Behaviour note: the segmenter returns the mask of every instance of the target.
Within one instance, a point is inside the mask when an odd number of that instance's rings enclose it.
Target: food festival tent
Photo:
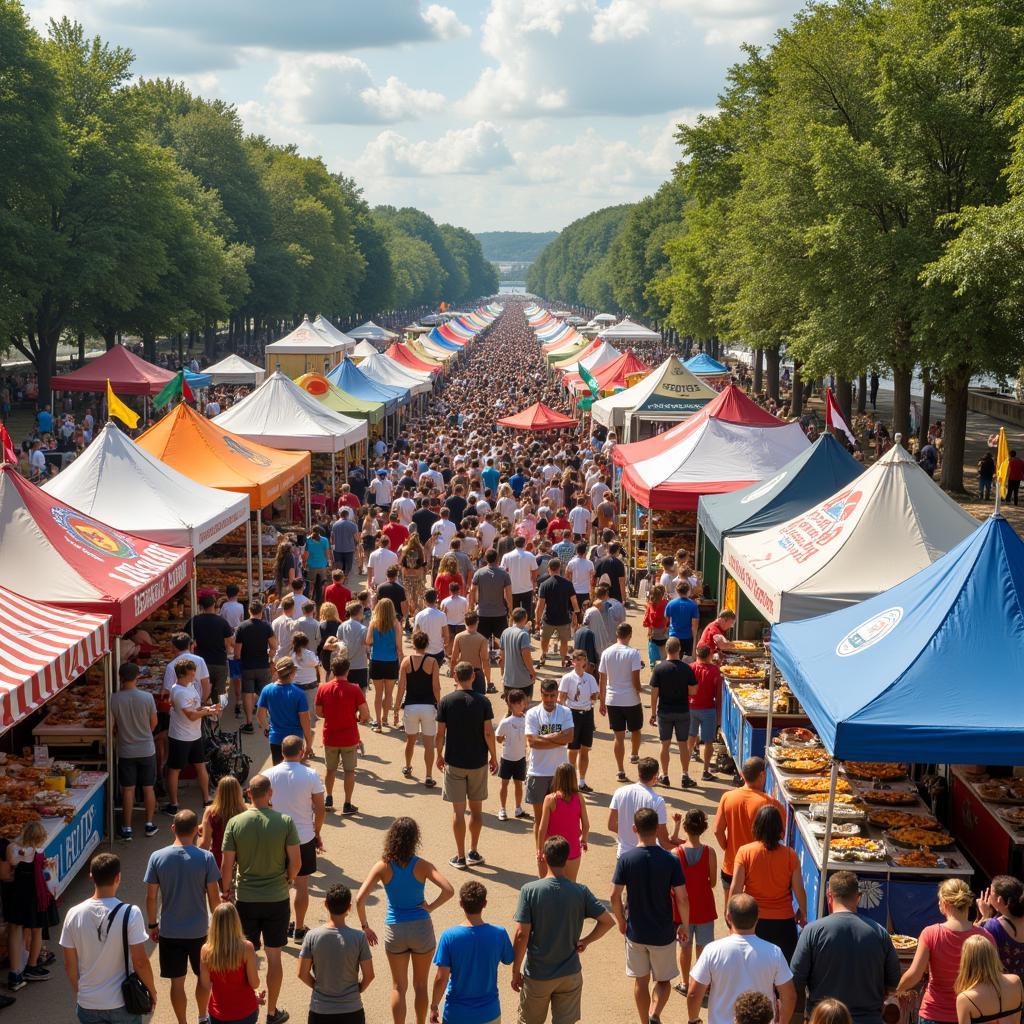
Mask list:
[[[381,384],[406,389],[414,396],[427,394],[433,389],[429,374],[422,374],[402,366],[383,354],[379,353],[364,360],[359,367],[360,372]]]
[[[189,388],[194,392],[198,390],[207,388],[211,385],[212,380],[208,373],[204,372],[195,373],[187,369],[183,369],[183,373],[185,381]]]
[[[864,468],[831,433],[825,433],[806,450],[768,479],[727,494],[709,495],[701,498],[698,507],[698,526],[717,551],[721,551],[725,535],[736,536],[758,532],[787,521],[840,490],[861,474]]]
[[[462,346],[443,336],[437,328],[433,328],[428,335],[423,336],[423,340],[442,349],[455,353],[462,351]]]
[[[631,376],[648,372],[651,368],[637,357],[632,350],[628,350],[611,362],[591,370],[600,392],[605,392],[625,389],[627,381]],[[588,387],[577,372],[566,374],[562,382],[574,392],[587,391]]]
[[[359,340],[348,354],[349,357],[358,360],[377,354],[379,350],[370,342],[365,340]]]
[[[456,351],[443,348],[430,341],[422,339],[415,339],[407,342],[409,350],[427,359],[433,359],[445,364],[457,355]]]
[[[617,318],[614,314],[606,313],[600,313],[593,317],[590,323],[596,325],[610,325],[616,323]]]
[[[350,331],[346,332],[348,337],[357,340],[365,340],[381,342],[388,342],[399,337],[396,333],[390,331],[378,325],[372,321],[368,321],[358,327]]]
[[[42,489],[56,499],[74,503],[78,509],[111,526],[161,544],[192,548],[198,554],[236,527],[248,522],[249,505],[245,497],[200,484],[174,469],[134,442],[112,422],[108,422],[89,446],[63,471],[46,483]]]
[[[323,335],[327,339],[343,344],[345,353],[351,352],[356,344],[356,340],[351,338],[319,313],[312,323],[313,328]]]
[[[433,362],[427,362],[416,355],[405,344],[392,343],[384,354],[402,366],[414,371],[435,374],[440,373],[443,368],[440,364]]]
[[[289,375],[297,376],[304,372],[322,372],[335,366],[352,346],[350,342],[328,338],[305,317],[300,325],[284,337],[265,346],[265,363],[268,373],[278,369]]]
[[[777,472],[810,445],[798,422],[785,423],[760,408],[740,388],[729,386],[699,411],[665,433],[634,443],[617,445],[613,450],[613,461],[623,467],[622,486],[637,503],[647,508],[695,510],[701,495],[733,491]]]
[[[407,403],[411,397],[408,388],[398,388],[380,384],[362,372],[351,359],[345,358],[331,371],[324,376],[341,391],[358,399],[383,403],[384,415],[389,416],[396,411],[398,405]]]
[[[0,586],[0,729],[7,730],[30,714],[84,673],[111,649],[109,616],[74,611],[33,601]]]
[[[609,343],[600,340],[597,345],[588,352],[577,357],[571,356],[565,361],[553,363],[552,369],[563,374],[578,373],[578,369],[581,365],[593,373],[619,359],[622,353]]]
[[[260,384],[264,380],[265,371],[236,354],[232,353],[219,362],[205,369],[205,374],[210,377],[212,385],[247,385],[254,386]]]
[[[558,412],[539,402],[512,416],[501,418],[496,421],[499,425],[519,430],[542,431],[560,429],[574,428],[579,425],[579,421],[572,417]]]
[[[360,399],[339,389],[321,374],[308,373],[296,379],[296,384],[319,401],[329,409],[347,416],[365,420],[369,425],[377,425],[384,417],[384,403],[380,402]]]
[[[54,391],[73,392],[106,393],[108,379],[114,392],[120,396],[129,395],[155,396],[175,377],[176,371],[167,370],[150,363],[121,345],[114,345],[111,349],[77,369],[51,379],[51,386]]]
[[[353,445],[366,440],[367,428],[365,421],[350,418],[328,408],[281,372],[273,374],[258,388],[212,420],[216,426],[273,448],[326,453],[342,452]]]
[[[455,331],[449,324],[442,324],[435,328],[435,329],[440,336],[462,348],[468,343],[469,339]]]
[[[643,379],[631,387],[593,403],[590,411],[595,421],[610,429],[625,430],[619,439],[628,440],[633,436],[632,421],[679,421],[683,416],[696,411],[717,397],[718,393],[686,369],[673,354]]]
[[[634,342],[655,341],[660,342],[662,338],[660,333],[626,318],[620,322],[601,331],[598,336],[603,340],[611,342]]]
[[[723,552],[726,569],[769,623],[803,619],[854,604],[896,585],[948,552],[977,528],[977,521],[943,492],[902,446],[896,445],[872,466],[839,491],[790,520],[749,536],[726,537]]]
[[[719,376],[731,373],[728,366],[716,360],[706,353],[701,352],[688,359],[684,364],[689,371],[698,376]]]
[[[22,477],[11,463],[0,464],[0,544],[4,553],[0,561],[0,586],[62,608],[110,616],[112,633],[120,636],[147,616],[191,580],[193,557],[191,549],[159,544],[113,528],[46,493]]]

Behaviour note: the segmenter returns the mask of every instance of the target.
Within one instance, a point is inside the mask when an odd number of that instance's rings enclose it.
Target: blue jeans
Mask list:
[[[979,477],[979,499],[983,500],[987,500],[991,498],[993,481],[992,478],[983,478]]]
[[[141,1024],[141,1015],[129,1013],[124,1007],[102,1010],[86,1009],[77,1005],[77,1018],[81,1024]]]

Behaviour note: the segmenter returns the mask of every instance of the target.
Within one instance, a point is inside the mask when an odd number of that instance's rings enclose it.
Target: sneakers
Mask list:
[[[695,788],[697,784],[688,774],[682,776],[681,781],[681,785],[683,789]]]
[[[242,708],[241,704],[236,703],[234,707],[234,716],[239,719],[242,715]]]
[[[514,818],[521,820],[532,820],[532,816],[522,808],[520,807],[515,809],[514,814]]]
[[[358,812],[358,807],[355,805],[347,802],[343,804],[343,814],[354,814]]]
[[[467,862],[465,858],[454,855],[449,860],[449,864],[454,868],[461,870],[465,870],[467,867]],[[9,983],[8,987],[11,987]]]
[[[292,936],[295,942],[301,944],[309,930],[307,927],[295,927]]]
[[[154,822],[146,822],[144,828],[145,837],[150,838],[158,834],[159,828]]]
[[[404,766],[401,771],[402,775],[407,778],[411,778],[413,773],[411,766]]]
[[[279,1008],[272,1014],[267,1013],[266,1024],[285,1024],[285,1022],[289,1020],[289,1014],[286,1010]]]
[[[426,787],[430,788],[434,788],[436,786],[436,782],[433,777],[428,777],[424,779],[423,783]]]
[[[665,787],[670,787],[671,785],[670,780],[668,775],[661,775],[658,780],[658,784]]]
[[[590,793],[594,792],[593,787],[592,787],[584,781],[580,781],[578,789],[579,788],[580,792],[585,793]]]
[[[26,986],[27,982],[22,974],[11,972],[8,975],[7,988],[11,991],[18,991]]]
[[[254,734],[254,727],[251,722],[247,723],[240,728],[240,733],[250,734]]]
[[[704,770],[702,774],[702,781],[708,782],[709,781],[715,781],[714,776],[708,770]]]
[[[27,981],[42,981],[49,980],[52,976],[51,972],[43,967],[37,965],[35,966],[26,966],[23,973],[23,978]]]
[[[508,817],[505,808],[500,808],[498,812],[498,821],[507,821]]]
[[[486,690],[487,693],[492,694],[496,694],[498,691],[496,687],[492,684],[488,684]]]
[[[333,798],[333,794],[327,794],[325,798],[325,809],[333,809],[334,805]]]
[[[625,771],[621,770],[617,772],[617,780],[620,782],[627,782],[627,777]]]
[[[161,813],[173,817],[178,813],[179,808],[177,804],[170,804],[170,803],[161,808]]]
[[[467,855],[467,862],[472,865],[482,865],[485,861],[481,854],[475,850],[470,850]]]
[[[130,842],[133,838],[133,828],[123,826],[119,828],[118,835],[118,840],[125,842]]]
[[[639,760],[639,755],[634,754],[630,756],[630,764],[634,765],[638,764]]]

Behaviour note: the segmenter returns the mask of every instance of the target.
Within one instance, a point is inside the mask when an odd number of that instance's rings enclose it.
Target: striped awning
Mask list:
[[[0,587],[0,730],[8,729],[70,684],[110,650],[109,615],[82,613],[33,601]]]

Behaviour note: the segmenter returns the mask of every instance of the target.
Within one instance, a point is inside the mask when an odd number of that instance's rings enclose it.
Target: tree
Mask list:
[[[495,266],[484,257],[481,244],[477,238],[466,229],[447,224],[440,224],[440,231],[446,246],[463,270],[467,282],[462,294],[451,296],[456,303],[496,293],[498,287],[497,272]]]

